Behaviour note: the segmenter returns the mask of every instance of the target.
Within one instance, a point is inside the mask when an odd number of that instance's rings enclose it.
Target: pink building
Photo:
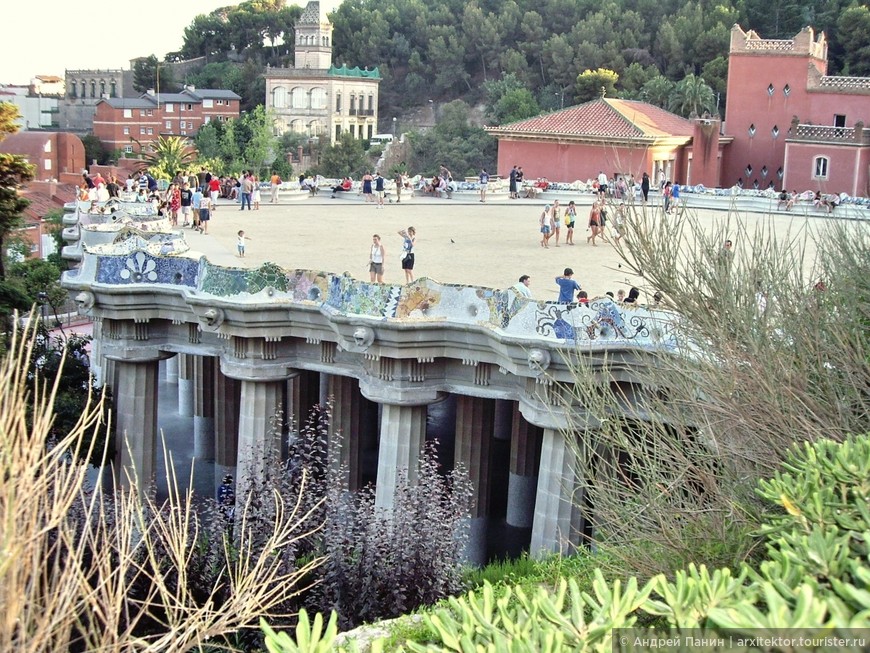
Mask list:
[[[491,127],[486,130],[498,139],[498,172],[505,177],[514,164],[523,166],[527,178],[545,177],[552,180],[567,181],[595,179],[602,170],[610,177],[634,175],[638,180],[645,171],[656,182],[660,176],[686,184],[701,184],[712,187],[718,186],[723,147],[731,140],[719,136],[719,120],[708,118],[688,120],[648,103],[610,98],[601,98],[584,104],[499,127]]]
[[[34,181],[58,180],[67,182],[79,180],[85,165],[85,153],[83,144],[79,137],[74,134],[62,132],[26,131],[8,135],[0,143],[0,151],[21,156],[34,166]]]
[[[734,139],[726,154],[721,185],[730,186],[742,179],[745,188],[786,188],[790,190],[820,190],[824,193],[868,194],[868,166],[870,162],[870,131],[863,128],[870,123],[870,78],[827,76],[827,44],[824,34],[816,36],[812,28],[806,27],[791,40],[766,40],[735,25],[732,29],[727,90],[726,131]]]

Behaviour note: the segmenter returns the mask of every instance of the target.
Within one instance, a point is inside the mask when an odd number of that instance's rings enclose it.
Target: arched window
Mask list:
[[[819,156],[814,158],[813,165],[813,179],[828,179],[829,162],[829,158],[825,156]]]
[[[287,104],[287,92],[286,88],[282,86],[279,86],[272,89],[272,104],[274,108],[285,108]]]
[[[117,82],[113,80],[110,84],[110,97],[115,98],[117,95]]]
[[[70,86],[70,95],[73,99],[78,97],[77,87],[78,88],[75,82],[72,82]]]
[[[373,94],[369,94],[368,99],[368,107],[369,115],[373,115],[374,109],[374,101]]]
[[[341,113],[342,107],[342,96],[340,92],[339,91],[336,95],[335,112],[337,113]]]
[[[294,133],[303,134],[306,130],[306,126],[303,120],[293,120],[291,124],[291,128]]]
[[[312,120],[308,125],[308,133],[309,137],[315,137],[320,135],[321,129],[321,124],[319,120]]]
[[[273,124],[273,132],[275,136],[280,136],[284,134],[287,130],[287,125],[286,121],[282,118],[277,118]]]
[[[310,94],[310,103],[312,109],[322,109],[326,108],[326,101],[327,101],[325,88],[312,88]]]
[[[106,85],[105,81],[101,80],[100,83],[100,96],[102,97],[106,92]]]
[[[96,95],[96,82],[93,80],[91,80],[90,85],[90,97],[95,99]]]
[[[293,109],[300,109],[307,108],[307,90],[301,87],[295,87],[291,93],[291,101]]]
[[[85,81],[81,81],[80,84],[81,91],[80,93],[80,97],[85,98],[86,96],[86,85]]]

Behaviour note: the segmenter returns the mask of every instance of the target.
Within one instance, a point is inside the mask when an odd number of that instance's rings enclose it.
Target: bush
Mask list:
[[[847,629],[870,628],[870,437],[866,435],[841,442],[823,441],[789,451],[783,471],[760,485],[759,493],[768,509],[764,529],[766,559],[757,566],[743,564],[735,574],[726,568],[714,570],[692,564],[676,573],[672,581],[660,574],[641,586],[635,578],[607,583],[601,571],[596,569],[590,592],[584,592],[575,579],[563,579],[555,593],[541,588],[530,594],[520,587],[508,588],[500,597],[486,580],[481,591],[473,591],[423,616],[435,639],[431,643],[406,642],[404,650],[420,653],[442,651],[509,651],[513,653],[642,650],[633,646],[631,637],[619,638],[613,629],[638,628],[630,634],[667,638],[689,628],[712,637],[731,628],[739,633],[764,628],[794,637],[802,634],[847,634]],[[830,650],[823,642],[805,650]],[[658,627],[640,629],[642,624],[659,621]]]

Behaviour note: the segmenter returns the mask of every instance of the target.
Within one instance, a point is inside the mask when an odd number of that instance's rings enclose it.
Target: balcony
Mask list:
[[[863,124],[859,122],[854,128],[805,124],[799,124],[793,127],[790,140],[821,143],[870,145],[870,130],[864,128]]]

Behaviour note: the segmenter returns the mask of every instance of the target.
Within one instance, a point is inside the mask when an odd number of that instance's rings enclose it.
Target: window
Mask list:
[[[44,162],[44,169],[48,171],[52,170],[52,163],[51,159],[45,159]]]
[[[341,130],[341,126],[339,125],[335,125],[335,140],[338,141],[340,140]]]
[[[756,132],[756,127],[753,122],[748,129],[748,133],[750,138],[754,137],[754,136]]]
[[[146,112],[146,115],[149,116],[153,116],[154,114],[152,109],[148,109]]]
[[[772,83],[768,85],[767,91],[769,96],[771,96],[774,94],[775,90],[775,88]]]
[[[786,84],[783,89],[783,93],[785,97],[788,97],[790,94],[790,86],[787,84]]]
[[[124,109],[123,112],[123,117],[126,118],[132,118],[132,110],[130,109]]]
[[[165,129],[169,130],[170,128],[171,130],[171,122],[170,120],[166,120],[165,123]]]
[[[101,81],[100,84],[100,92],[101,98],[106,92],[106,85],[105,81]]]
[[[185,121],[180,121],[180,128],[183,129],[187,128],[187,122]]]
[[[342,98],[341,93],[337,93],[336,96],[335,112],[340,113],[342,109],[342,101],[341,103]]]
[[[212,99],[203,99],[202,104],[203,108],[213,108],[214,102]]]
[[[139,113],[140,117],[144,117],[146,114],[144,109],[140,109]]]
[[[846,125],[846,116],[843,114],[834,114],[834,126],[840,128],[844,128]]]
[[[348,133],[350,134],[351,138],[355,138],[355,128],[353,124],[349,125],[349,129]]]
[[[368,110],[370,113],[370,115],[373,115],[374,105],[373,95],[370,94],[368,97]]]
[[[272,103],[273,107],[278,108],[285,108],[287,103],[287,95],[286,88],[282,87],[275,87],[272,91]]]
[[[146,134],[146,130],[145,127],[140,127],[140,135],[144,135]]]
[[[164,106],[164,110],[168,113],[174,113],[174,104],[172,103],[166,103]]]
[[[117,94],[117,83],[113,80],[110,84],[110,97],[114,98]]]
[[[125,135],[129,135],[130,133],[130,128],[128,127],[124,127],[123,130],[123,134]]]
[[[182,106],[186,107],[183,109],[187,111],[192,111],[193,109],[193,105],[190,103],[187,104]]]
[[[86,83],[83,81],[81,81],[80,84],[81,91],[80,94],[81,97],[84,98],[86,97]]]
[[[772,134],[773,139],[777,139],[780,132],[780,131],[777,125],[774,125],[774,126],[771,131],[771,136]]]
[[[126,145],[124,148],[124,152],[129,154],[133,152],[133,147],[130,145]]]
[[[327,105],[327,99],[325,90],[322,88],[313,88],[310,93],[311,109],[325,109]]]
[[[350,115],[355,115],[355,113],[356,103],[355,105],[356,100],[355,96],[351,93],[350,100],[350,104],[349,109]]]
[[[181,135],[187,135],[187,131],[185,130],[181,130]]]
[[[92,80],[90,84],[90,97],[95,99],[96,95],[96,82]]]
[[[824,156],[819,156],[814,159],[813,170],[813,178],[818,179],[828,179],[828,174],[829,158]]]
[[[219,99],[215,101],[217,106],[222,106],[229,103],[227,101]]]
[[[50,153],[52,150],[52,144],[50,140],[47,140],[42,150],[46,153]]]
[[[70,94],[73,99],[74,99],[78,98],[77,85],[73,82],[70,87]]]
[[[206,124],[210,123],[211,119],[211,117],[209,116],[205,116],[204,120],[204,124]]]
[[[291,105],[293,109],[298,109],[307,108],[307,90],[301,87],[296,87],[291,92]]]
[[[148,135],[153,135],[153,128],[148,127],[147,130]]]

